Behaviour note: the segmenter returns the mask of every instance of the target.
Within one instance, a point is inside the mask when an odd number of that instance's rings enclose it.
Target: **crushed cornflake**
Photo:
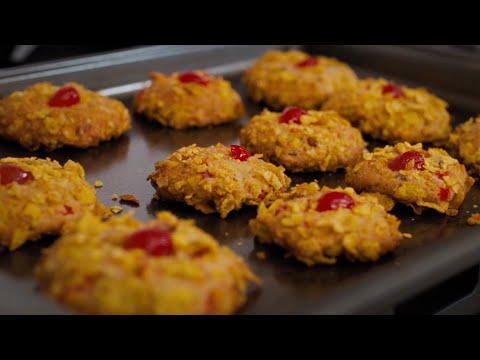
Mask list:
[[[114,202],[115,201],[119,198],[119,195],[114,193],[111,198]]]
[[[404,233],[402,234],[404,238],[411,239],[413,237],[412,234],[408,233]]]
[[[94,183],[94,187],[97,188],[99,188],[103,187],[103,182],[99,180],[96,180]]]
[[[470,225],[480,225],[480,213],[476,213],[478,214],[474,214],[467,219],[467,223]]]
[[[111,208],[110,206],[110,211],[111,209],[112,213],[117,214],[123,211],[123,210],[124,209],[119,206],[112,206]]]
[[[267,257],[266,253],[263,251],[257,251],[255,255],[258,260],[265,260]]]
[[[119,196],[120,197],[120,201],[124,203],[127,203],[134,206],[138,206],[140,205],[140,201],[132,195],[130,194],[124,194]]]

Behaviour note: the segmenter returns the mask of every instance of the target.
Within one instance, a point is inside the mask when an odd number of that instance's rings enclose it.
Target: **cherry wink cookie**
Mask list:
[[[117,137],[128,131],[130,127],[130,115],[124,105],[117,100],[108,98],[89,90],[74,82],[68,83],[60,88],[49,83],[43,82],[31,86],[22,91],[18,91],[0,100],[0,137],[13,141],[30,150],[36,150],[43,146],[49,150],[53,150],[67,145],[80,148],[85,148],[98,145],[102,141]]]
[[[2,158],[0,164],[0,247],[6,247],[10,250],[15,250],[28,240],[37,240],[47,234],[58,234],[66,223],[77,219],[81,215],[87,212],[93,211],[99,214],[106,214],[106,210],[98,204],[95,191],[86,181],[84,171],[81,165],[70,160],[63,165],[49,159],[25,158]]]
[[[179,219],[167,212],[160,212],[153,221],[140,223],[129,214],[104,221],[92,215],[85,215],[79,222],[68,227],[60,239],[45,251],[35,271],[41,289],[57,300],[82,313],[95,314],[232,314],[245,303],[247,296],[247,286],[249,282],[259,283],[259,279],[250,271],[244,261],[225,246],[221,246],[210,236],[194,225],[193,221]]]
[[[352,188],[337,188],[333,189],[326,187],[320,188],[316,182],[297,186],[267,207],[264,203],[259,206],[257,217],[250,222],[250,228],[260,242],[266,244],[276,244],[285,249],[298,260],[309,266],[317,264],[335,264],[338,257],[343,256],[352,261],[368,262],[377,260],[384,254],[396,248],[403,235],[398,230],[400,222],[395,216],[388,214],[383,206],[372,196],[366,197],[356,194]]]
[[[271,109],[280,110],[289,106],[296,106],[308,109],[317,109],[328,97],[337,92],[354,86],[357,80],[355,73],[349,66],[335,59],[322,56],[311,56],[300,51],[269,51],[262,56],[251,68],[246,71],[242,80],[246,84],[249,97],[255,101],[267,104]]]
[[[229,82],[218,76],[213,76],[201,71],[174,73],[170,75],[155,73],[150,74],[151,85],[138,93],[134,100],[134,107],[135,111],[163,125],[177,129],[183,129],[191,127],[202,127],[230,122],[244,115],[244,109],[240,96],[231,86]]]
[[[450,146],[459,157],[465,165],[467,165],[476,176],[480,175],[480,116],[478,117],[469,119],[468,121],[458,126],[450,136]]]
[[[383,140],[390,143],[403,142],[415,143],[420,142],[432,142],[448,139],[450,131],[450,116],[447,110],[447,103],[421,88],[415,89],[397,85],[384,79],[367,79],[358,82],[358,87],[334,94],[323,106],[321,110],[335,110],[342,116],[351,121],[354,126],[358,126],[362,132],[369,135],[373,138]]]
[[[390,196],[395,200],[411,206],[416,214],[421,214],[422,210],[429,208],[434,209],[441,213],[453,216],[458,213],[458,209],[464,200],[467,193],[474,183],[474,179],[468,176],[465,166],[461,164],[444,150],[436,148],[423,149],[422,144],[411,145],[407,143],[400,143],[393,146],[387,146],[383,148],[376,148],[372,153],[364,152],[363,160],[353,167],[347,169],[346,178],[347,183],[358,191],[365,191],[378,192]]]
[[[239,210],[244,204],[257,206],[262,202],[270,202],[276,198],[289,187],[291,181],[289,177],[285,175],[283,166],[278,167],[262,160],[260,155],[250,155],[248,151],[240,146],[232,144],[229,148],[222,144],[203,148],[193,145],[179,149],[164,160],[155,163],[155,171],[149,175],[148,179],[156,190],[158,198],[168,200],[184,202],[207,214],[218,211],[223,219],[233,210]]]
[[[352,127],[350,123],[333,111],[306,111],[297,107],[288,107],[281,113],[277,113],[266,110],[254,117],[240,132],[240,141],[250,152],[263,154],[264,160],[283,166],[288,170],[293,172],[332,171],[354,164],[362,158],[362,152],[366,145],[359,130]]]

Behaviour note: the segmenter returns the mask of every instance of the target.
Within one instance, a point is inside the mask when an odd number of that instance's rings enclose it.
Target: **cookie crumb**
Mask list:
[[[467,223],[470,225],[480,225],[480,213],[476,213],[478,214],[474,214],[467,219]]]
[[[404,233],[402,234],[404,238],[411,239],[413,237],[412,234],[408,233]]]
[[[123,210],[124,209],[119,206],[112,206],[111,208],[110,206],[110,211],[111,209],[112,213],[117,214],[123,211]]]
[[[103,182],[99,180],[96,180],[94,183],[94,187],[97,188],[99,188],[103,187]]]
[[[129,194],[124,194],[119,196],[122,203],[127,203],[130,205],[135,206],[139,206],[140,204],[139,200],[134,197],[133,195]]]
[[[111,198],[114,202],[115,201],[119,198],[119,195],[114,193]]]
[[[265,260],[267,257],[265,252],[263,251],[257,251],[255,255],[258,260]]]

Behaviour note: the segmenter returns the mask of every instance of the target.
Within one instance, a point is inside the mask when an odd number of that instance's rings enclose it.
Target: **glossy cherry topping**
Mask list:
[[[163,256],[172,255],[174,251],[172,240],[169,232],[161,228],[156,227],[152,228],[147,228],[139,230],[129,235],[123,243],[123,247],[126,249],[131,249],[138,248],[142,249],[149,254],[153,256]]]
[[[79,103],[80,101],[80,97],[76,89],[70,86],[66,86],[59,89],[50,99],[48,103],[49,107],[69,107]]]
[[[230,148],[232,157],[243,162],[247,160],[251,156],[247,149],[241,146],[237,145],[231,145]]]
[[[73,208],[72,207],[68,205],[64,205],[64,212],[63,210],[62,215],[70,215],[74,214]]]
[[[334,210],[339,208],[343,208],[350,209],[355,206],[355,202],[351,196],[345,193],[341,192],[327,192],[318,200],[316,210],[320,212]]]
[[[6,185],[13,182],[17,182],[19,184],[24,184],[35,179],[32,173],[16,165],[8,163],[2,163],[0,166],[0,185]]]
[[[383,86],[382,90],[382,94],[387,94],[391,93],[392,94],[394,98],[399,98],[405,95],[402,89],[398,86],[392,83],[390,83],[388,84]]]
[[[209,84],[210,80],[207,78],[199,75],[193,72],[183,72],[178,75],[178,78],[180,82],[185,83],[197,83],[205,86]]]
[[[438,195],[440,200],[443,201],[448,201],[449,198],[451,194],[451,192],[450,188],[440,188]]]
[[[300,118],[302,115],[306,115],[307,113],[308,112],[300,108],[293,106],[284,109],[282,113],[279,118],[279,123],[287,123],[285,124],[294,123],[299,124],[301,123]]]
[[[442,179],[447,176],[449,176],[449,172],[447,171],[443,171],[445,172],[437,172],[436,175],[438,178]]]
[[[295,66],[299,68],[309,67],[314,66],[318,64],[318,60],[317,58],[312,56],[313,57],[309,57],[297,63],[296,64]]]
[[[410,161],[414,161],[413,169],[420,170],[424,170],[424,165],[425,161],[423,155],[417,151],[411,150],[399,155],[393,159],[388,163],[388,166],[391,170],[396,171],[405,170]]]

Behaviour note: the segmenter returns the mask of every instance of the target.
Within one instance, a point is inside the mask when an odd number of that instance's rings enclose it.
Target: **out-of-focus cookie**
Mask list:
[[[262,202],[270,202],[278,197],[278,195],[288,189],[291,181],[289,177],[285,175],[283,166],[278,167],[262,160],[260,155],[252,155],[243,147],[236,145],[232,145],[228,148],[222,144],[204,148],[193,145],[179,149],[164,160],[155,163],[155,170],[148,178],[155,189],[160,199],[184,202],[207,214],[218,211],[223,219],[233,210],[238,210],[244,205],[258,206]]]
[[[369,135],[373,138],[392,143],[401,142],[408,142],[412,143],[441,141],[448,139],[450,131],[450,116],[447,110],[447,103],[441,99],[421,88],[415,89],[397,85],[384,79],[367,79],[358,82],[358,87],[334,94],[323,106],[321,110],[335,110],[342,116],[351,121],[354,126],[358,126],[362,132]]]
[[[213,76],[201,71],[174,73],[170,76],[159,73],[151,73],[151,86],[142,90],[135,96],[134,103],[135,111],[163,125],[177,129],[183,129],[191,127],[202,127],[221,124],[233,121],[244,115],[244,110],[241,98],[228,81],[218,76]]]
[[[468,121],[456,127],[456,128],[450,137],[450,141],[449,145],[462,161],[476,176],[480,175],[480,116],[478,117],[469,119]]]
[[[384,208],[375,197],[366,197],[356,194],[352,188],[337,188],[333,189],[326,187],[321,188],[315,183],[297,185],[291,191],[275,201],[268,207],[264,204],[259,205],[257,217],[250,222],[250,228],[262,244],[278,244],[300,261],[309,266],[317,264],[335,264],[338,257],[344,256],[350,260],[363,262],[376,261],[384,254],[396,248],[402,236],[398,229],[400,222],[395,216],[388,214]]]
[[[155,219],[143,224],[133,218],[130,214],[102,221],[99,217],[87,215],[66,229],[62,237],[46,250],[35,270],[41,289],[57,300],[82,313],[95,314],[231,314],[246,302],[248,282],[259,282],[258,278],[250,271],[244,261],[225,246],[219,246],[213,238],[194,225],[192,221],[179,219],[167,212],[160,212]]]
[[[362,156],[362,152],[366,145],[359,130],[351,126],[349,122],[341,117],[335,111],[308,111],[295,107],[288,107],[281,113],[277,113],[266,110],[254,117],[240,132],[240,141],[250,152],[263,154],[265,160],[283,166],[288,170],[294,172],[333,171],[356,163]]]
[[[273,109],[280,110],[289,106],[296,106],[308,109],[318,109],[328,97],[337,92],[354,86],[357,80],[355,73],[349,66],[335,59],[322,56],[312,56],[300,51],[293,50],[284,52],[280,51],[270,51],[266,53],[250,68],[244,74],[243,81],[246,85],[248,96],[256,102],[264,103]]]
[[[376,148],[372,153],[364,152],[363,160],[353,167],[347,169],[346,176],[346,183],[359,191],[366,191],[382,193],[391,197],[395,200],[410,206],[419,215],[424,209],[430,208],[452,216],[456,215],[461,204],[474,182],[473,178],[469,177],[464,166],[442,149],[434,148],[424,150],[422,144],[411,145],[407,143],[400,143],[393,146],[387,146],[383,148]]]
[[[30,150],[36,150],[42,147],[53,150],[67,145],[80,148],[85,148],[98,145],[102,141],[106,141],[118,137],[128,131],[130,127],[130,115],[125,106],[117,100],[105,97],[82,86],[73,82],[66,83],[60,88],[48,82],[43,82],[31,86],[22,91],[18,91],[0,100],[0,137],[13,141]]]
[[[39,240],[43,235],[58,234],[66,223],[77,219],[84,213],[93,211],[99,214],[107,214],[107,210],[97,203],[97,199],[94,188],[86,182],[84,171],[81,165],[70,160],[63,165],[49,159],[25,158],[2,158],[0,164],[0,247],[6,247],[13,251],[29,240]]]

